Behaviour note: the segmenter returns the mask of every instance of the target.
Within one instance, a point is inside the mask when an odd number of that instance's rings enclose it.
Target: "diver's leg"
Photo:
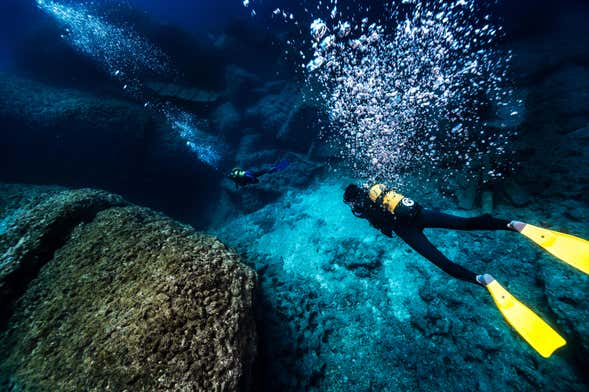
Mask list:
[[[263,175],[267,174],[271,172],[271,169],[262,169],[251,173],[256,177],[259,177]]]
[[[394,232],[412,248],[421,255],[450,275],[456,278],[473,283],[478,284],[477,279],[476,281],[477,274],[451,261],[438,250],[425,236],[422,231],[415,227],[407,227],[409,228],[398,229]]]
[[[448,214],[437,211],[427,209],[423,209],[417,218],[417,224],[423,228],[443,228],[461,230],[513,230],[509,225],[510,221],[496,218],[488,214],[486,214],[479,216],[466,218]]]

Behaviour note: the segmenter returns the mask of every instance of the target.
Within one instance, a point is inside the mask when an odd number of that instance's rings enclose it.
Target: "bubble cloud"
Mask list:
[[[510,131],[493,129],[485,126],[483,114],[490,107],[506,105],[511,95],[507,81],[510,55],[496,50],[497,39],[501,34],[501,28],[491,25],[488,16],[480,17],[474,0],[428,2],[417,1],[403,1],[403,12],[393,3],[389,22],[381,25],[364,18],[356,26],[348,21],[335,21],[333,26],[316,18],[310,27],[313,56],[305,67],[312,82],[320,82],[320,93],[330,117],[334,131],[326,137],[361,178],[384,181],[398,181],[398,173],[410,171],[425,174],[436,168],[442,169],[441,181],[459,172],[484,173],[487,179],[502,175],[496,164],[505,158],[510,139]]]
[[[200,161],[215,169],[220,170],[220,166],[222,159],[221,149],[219,140],[213,136],[207,134],[199,129],[197,125],[198,121],[194,116],[186,112],[178,110],[172,107],[165,109],[165,116],[172,127],[185,142],[187,147],[197,156]]]
[[[97,62],[113,77],[121,81],[131,93],[138,91],[140,87],[136,75],[143,72],[164,73],[168,72],[168,62],[166,57],[160,50],[145,39],[128,28],[113,25],[106,20],[96,15],[87,7],[83,4],[67,5],[51,0],[37,0],[38,7],[57,21],[64,30],[62,37],[77,50]]]
[[[102,66],[114,79],[119,81],[122,89],[129,95],[138,99],[143,99],[144,95],[142,76],[150,73],[157,74],[166,74],[171,72],[167,56],[155,46],[128,27],[114,25],[107,20],[94,14],[91,9],[83,4],[67,5],[51,0],[37,0],[38,7],[56,20],[64,30],[62,36],[70,45]],[[179,110],[169,103],[156,101],[142,104],[147,109],[154,110],[166,118],[172,130],[180,137],[199,160],[213,168],[219,170],[221,158],[221,142],[216,138],[198,130],[196,119],[188,113]]]

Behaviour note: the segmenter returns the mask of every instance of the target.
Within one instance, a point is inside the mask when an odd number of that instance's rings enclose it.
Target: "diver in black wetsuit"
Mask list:
[[[393,231],[413,249],[452,276],[465,281],[485,285],[485,275],[479,275],[451,261],[440,252],[426,237],[423,233],[424,228],[443,228],[461,230],[515,230],[511,225],[510,221],[495,218],[488,214],[476,217],[468,218],[459,217],[424,208],[410,199],[393,191],[387,190],[383,184],[377,184],[366,190],[352,184],[346,188],[343,201],[350,205],[355,216],[364,218],[386,235],[392,237]]]
[[[365,218],[375,227],[381,230],[385,235],[390,236],[394,232],[410,246],[420,254],[452,276],[465,281],[482,285],[488,290],[497,306],[509,324],[542,356],[546,358],[550,357],[555,350],[567,344],[566,340],[539,316],[516,298],[489,274],[478,275],[446,258],[423,234],[424,228],[444,228],[460,230],[505,230],[519,232],[564,262],[589,275],[589,241],[571,235],[534,226],[523,222],[502,220],[487,214],[470,218],[463,218],[423,208],[412,200],[387,188],[381,184],[377,184],[366,190],[352,184],[347,187],[344,194],[344,200],[352,209],[354,215]]]
[[[282,160],[270,168],[266,169],[262,169],[254,171],[250,170],[244,170],[240,168],[235,168],[229,173],[228,177],[235,183],[236,187],[249,185],[256,184],[260,182],[259,177],[263,176],[263,175],[280,171],[286,168],[290,163],[286,160]]]

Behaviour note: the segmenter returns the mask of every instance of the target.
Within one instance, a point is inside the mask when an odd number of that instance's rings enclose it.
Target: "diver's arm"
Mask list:
[[[480,284],[477,280],[477,274],[451,261],[438,250],[425,236],[419,229],[413,227],[396,229],[395,233],[402,239],[412,248],[421,255],[433,263],[448,274],[458,279],[472,283]]]

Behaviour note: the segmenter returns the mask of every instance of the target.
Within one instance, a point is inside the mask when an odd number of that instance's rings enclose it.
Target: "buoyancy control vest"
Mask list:
[[[394,221],[401,218],[413,218],[419,211],[421,207],[411,199],[406,197],[403,195],[392,190],[388,190],[386,186],[382,184],[374,184],[369,191],[369,199],[384,212],[391,214]]]

